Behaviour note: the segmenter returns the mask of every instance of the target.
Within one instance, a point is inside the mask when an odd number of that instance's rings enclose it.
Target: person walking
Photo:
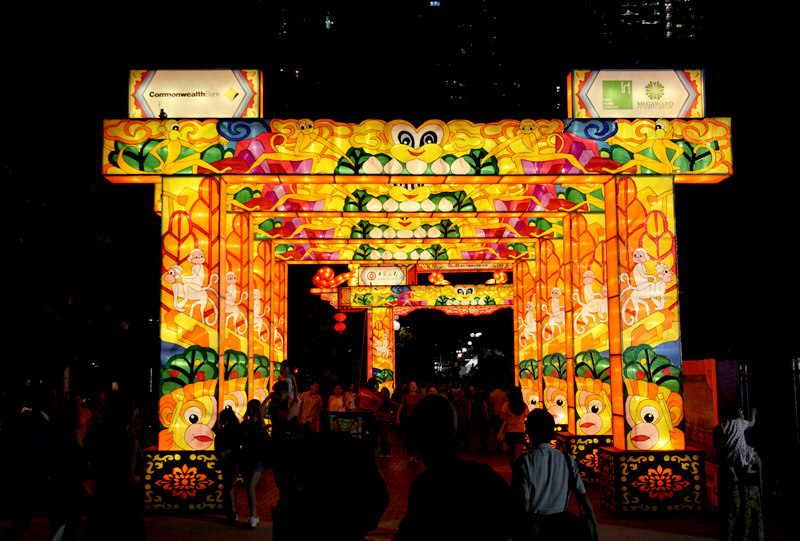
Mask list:
[[[588,533],[596,541],[598,534],[598,526],[593,507],[587,495],[574,458],[553,448],[550,443],[556,426],[552,415],[541,409],[535,409],[527,417],[525,424],[527,433],[531,440],[532,449],[518,458],[512,466],[511,493],[514,540],[553,539],[577,539],[586,538],[577,532],[567,530],[575,523],[567,510],[571,492],[575,495],[582,513],[587,517],[593,531]]]
[[[300,394],[300,416],[299,420],[301,429],[303,433],[307,433],[311,432],[315,433],[319,432],[320,415],[323,408],[323,403],[321,395],[319,393],[319,384],[316,382],[312,382],[308,390]]]
[[[524,452],[525,440],[525,420],[529,412],[523,398],[521,388],[515,387],[512,391],[509,401],[503,404],[501,411],[501,416],[504,426],[505,441],[508,447],[509,456],[512,464]]]

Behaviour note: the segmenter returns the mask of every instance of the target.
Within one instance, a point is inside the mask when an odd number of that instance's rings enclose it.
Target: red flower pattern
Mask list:
[[[203,490],[213,483],[205,474],[198,473],[196,467],[189,468],[185,463],[182,467],[174,467],[171,474],[167,474],[161,479],[154,483],[165,490],[172,491],[173,497],[180,497],[185,500],[189,497],[196,497],[198,490]]]
[[[637,480],[631,484],[643,492],[647,492],[650,498],[657,498],[662,501],[666,498],[673,498],[674,492],[682,490],[690,484],[680,476],[673,473],[671,468],[663,468],[659,465],[656,469],[649,468],[646,475],[640,475]]]

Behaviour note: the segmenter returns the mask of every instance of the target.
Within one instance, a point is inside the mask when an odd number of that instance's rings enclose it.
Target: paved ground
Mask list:
[[[271,507],[277,503],[278,497],[271,471],[266,471],[259,485],[258,507],[261,523],[255,531],[245,528],[242,522],[239,527],[224,526],[221,515],[148,516],[145,520],[149,541],[174,541],[178,540],[207,541],[271,540]],[[651,519],[643,520],[620,519],[602,507],[598,488],[589,487],[588,491],[598,516],[601,541],[622,541],[646,539],[650,541],[700,541],[716,538],[716,515],[711,512],[694,516],[655,520]],[[408,465],[401,443],[393,442],[394,457],[390,459],[379,459],[379,467],[385,477],[390,494],[390,501],[380,523],[379,529],[371,533],[369,538],[375,540],[390,540],[407,509],[407,495],[411,481],[425,467],[419,463]],[[798,539],[795,527],[789,524],[791,515],[785,514],[778,517],[767,513],[767,539]],[[506,457],[491,453],[469,452],[461,453],[468,458],[488,464],[510,481],[510,467]],[[36,541],[47,540],[47,520],[37,519],[31,529],[22,539],[26,541]],[[247,510],[244,489],[240,487],[238,495],[238,509]],[[0,524],[0,531],[4,530],[9,520],[2,520]]]

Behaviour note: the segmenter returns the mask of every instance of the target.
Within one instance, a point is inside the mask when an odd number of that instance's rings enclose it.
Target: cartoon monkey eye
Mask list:
[[[665,130],[666,128],[666,123],[662,122],[658,122],[655,124],[655,128]]]
[[[644,422],[652,424],[657,421],[660,415],[659,409],[654,406],[645,406],[641,411],[641,416]]]
[[[199,422],[202,417],[203,413],[201,409],[197,406],[193,406],[188,408],[184,413],[184,418],[187,422],[191,424],[195,424]]]
[[[596,414],[602,411],[603,409],[603,405],[601,401],[597,399],[594,399],[588,402],[588,410]]]
[[[173,122],[175,121],[171,122],[167,125],[167,127],[168,129],[176,131],[179,130],[179,126],[178,122]]]
[[[398,134],[397,139],[398,143],[409,146],[414,146],[414,138],[410,132],[406,131],[402,131]]]
[[[471,287],[467,287],[469,288],[466,288],[464,294],[472,294],[474,291],[475,290]]]
[[[461,288],[457,288],[456,291],[459,295],[463,295],[465,294],[465,290]]]
[[[531,398],[530,400],[530,404],[536,406],[538,402],[538,399],[536,398]]]
[[[563,398],[559,398],[555,400],[556,405],[561,406],[562,406],[565,404],[565,400]]]
[[[435,131],[425,131],[421,136],[421,145],[432,144],[438,144],[438,137]]]

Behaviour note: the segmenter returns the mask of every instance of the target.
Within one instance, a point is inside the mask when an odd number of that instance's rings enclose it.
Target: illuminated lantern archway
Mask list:
[[[731,174],[730,119],[677,120],[505,120],[489,123],[432,120],[417,126],[401,120],[367,120],[359,124],[288,119],[106,120],[103,172],[112,182],[150,182],[156,185],[156,209],[162,216],[163,279],[161,286],[162,401],[159,407],[165,451],[201,453],[214,445],[191,437],[194,425],[210,426],[222,405],[238,407],[249,398],[264,396],[286,355],[288,264],[349,264],[349,273],[339,276],[319,271],[313,291],[340,310],[366,309],[370,334],[370,372],[385,386],[394,387],[394,316],[432,306],[447,313],[478,314],[501,309],[514,310],[515,374],[529,403],[548,409],[562,426],[560,441],[578,459],[589,481],[604,477],[604,500],[618,511],[690,510],[702,505],[704,488],[702,453],[685,450],[684,437],[673,186],[677,183],[718,182]],[[417,274],[481,270],[495,273],[491,284],[417,284]],[[189,405],[201,413],[194,424],[181,416]],[[165,122],[171,122],[175,132],[166,150]],[[655,478],[669,479],[671,490],[657,490]]]

